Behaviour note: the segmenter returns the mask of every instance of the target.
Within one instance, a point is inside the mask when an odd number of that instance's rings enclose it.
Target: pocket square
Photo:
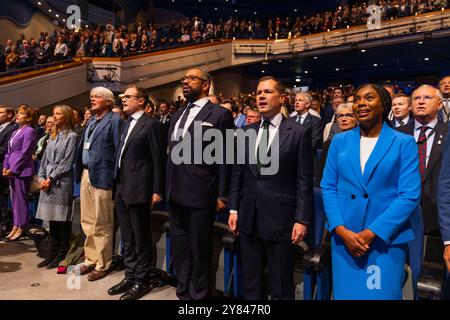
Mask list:
[[[202,124],[200,125],[204,126],[213,127],[213,124],[212,124],[208,122],[202,122]]]

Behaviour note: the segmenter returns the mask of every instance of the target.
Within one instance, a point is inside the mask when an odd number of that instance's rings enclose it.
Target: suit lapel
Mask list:
[[[440,158],[441,155],[444,147],[445,138],[447,134],[448,130],[449,129],[445,130],[447,125],[446,123],[437,122],[436,127],[434,139],[427,167],[424,181],[425,180],[427,179],[433,168],[437,163]]]
[[[305,127],[309,127],[309,122],[310,124],[311,118],[312,116],[308,113],[303,122],[303,124]]]
[[[393,143],[395,139],[394,131],[387,124],[383,123],[383,127],[380,134],[377,142],[374,149],[371,154],[366,164],[363,176],[363,180],[366,186],[367,185],[374,171],[379,163],[384,157],[390,148]]]
[[[197,120],[198,121],[202,122],[207,119],[212,112],[212,110],[214,106],[211,102],[209,102],[204,105],[194,119],[190,124],[188,128],[189,133],[190,131],[191,136],[193,136],[194,132],[194,124]]]
[[[250,160],[252,158],[250,153],[253,153],[253,157],[256,161],[255,153],[256,147],[257,146],[251,143],[250,144],[250,139],[246,139],[247,148],[246,146],[245,151],[249,153],[246,154],[246,161],[248,161],[251,173],[257,178],[258,176],[257,166],[256,163],[251,163]],[[259,129],[261,125],[261,121],[258,122],[253,124],[249,126],[250,127],[246,130],[256,130],[256,136],[258,135]],[[236,151],[239,152],[239,150]]]
[[[139,119],[133,128],[129,136],[126,144],[124,148],[124,153],[125,153],[130,144],[130,143],[134,138],[139,130],[144,127],[146,118],[143,118],[147,115],[143,114]],[[126,137],[125,135],[124,140]]]
[[[353,171],[355,175],[355,176],[361,184],[363,186],[364,186],[363,182],[363,178],[361,169],[360,156],[360,130],[358,126],[350,131],[349,132],[348,137],[349,135],[349,140],[348,144],[354,147],[350,150],[352,151],[346,153],[348,162]]]
[[[110,121],[112,116],[112,112],[111,111],[103,117],[100,122],[95,129],[93,133],[93,135],[91,139],[91,144],[93,143],[98,136],[99,134],[102,130]],[[95,119],[94,120],[95,122]]]

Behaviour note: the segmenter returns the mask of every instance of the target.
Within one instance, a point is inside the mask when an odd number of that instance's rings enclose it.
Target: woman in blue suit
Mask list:
[[[328,226],[332,236],[333,295],[335,299],[401,299],[404,270],[408,242],[414,238],[409,219],[419,203],[421,191],[421,183],[418,162],[418,150],[413,137],[394,131],[386,123],[391,104],[390,95],[385,89],[377,85],[367,84],[358,88],[354,97],[353,111],[359,123],[358,127],[334,137],[330,148],[321,185]]]

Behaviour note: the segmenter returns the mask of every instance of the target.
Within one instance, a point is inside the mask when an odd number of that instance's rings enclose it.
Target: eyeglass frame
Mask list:
[[[336,118],[339,119],[343,119],[344,117],[346,118],[350,118],[354,119],[355,117],[356,116],[352,113],[347,113],[343,114],[335,114]]]
[[[143,97],[133,95],[129,95],[121,94],[120,93],[119,98],[122,100],[126,99],[124,100],[128,101],[132,98],[136,98],[139,99]]]
[[[192,82],[196,80],[196,79],[200,80],[204,82],[209,82],[209,81],[200,77],[193,75],[188,75],[190,76],[185,76],[180,79],[180,83],[182,83],[187,80],[188,82]]]

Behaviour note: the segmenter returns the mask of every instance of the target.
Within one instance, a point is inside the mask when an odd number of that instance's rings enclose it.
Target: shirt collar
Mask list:
[[[406,124],[409,122],[409,115],[408,115],[403,119],[396,119],[396,123],[400,123],[402,121],[404,126]]]
[[[137,112],[136,112],[130,116],[135,120],[138,121],[140,118],[144,113],[144,111],[139,111]]]
[[[438,121],[438,119],[436,118],[427,124],[424,124],[427,126],[432,129],[434,129]],[[417,130],[421,127],[425,125],[419,122],[420,121],[415,120],[415,130]]]
[[[270,121],[271,125],[277,128],[278,128],[281,122],[283,117],[281,113],[279,113],[277,114],[271,118],[267,119]],[[260,127],[262,127],[263,124],[265,119],[263,116],[262,119]]]
[[[192,103],[193,104],[198,107],[202,108],[210,101],[209,98],[210,97],[205,97],[203,98],[202,98]]]

